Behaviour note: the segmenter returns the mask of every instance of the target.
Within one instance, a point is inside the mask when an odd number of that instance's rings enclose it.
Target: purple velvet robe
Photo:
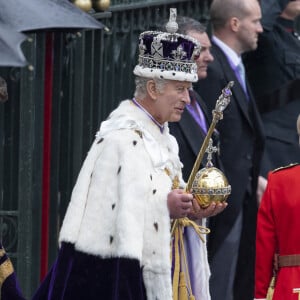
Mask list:
[[[102,258],[76,251],[73,244],[67,243],[62,243],[57,259],[46,277],[31,300],[102,300],[145,300],[146,297],[142,274],[142,269],[139,264],[138,260],[123,258],[116,258],[102,259]]]
[[[21,290],[13,268],[13,266],[0,242],[0,249],[1,253],[0,258],[0,272],[1,290],[1,294],[0,299],[3,300],[25,300],[21,292]]]

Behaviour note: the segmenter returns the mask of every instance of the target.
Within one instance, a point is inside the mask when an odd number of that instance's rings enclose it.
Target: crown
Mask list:
[[[157,78],[173,80],[194,82],[198,81],[196,60],[199,56],[201,47],[198,41],[191,37],[181,34],[176,33],[178,26],[176,22],[176,17],[177,15],[176,8],[170,8],[170,17],[166,27],[167,32],[157,31],[147,31],[140,34],[139,39],[139,55],[138,64],[133,71],[135,75],[150,78]]]

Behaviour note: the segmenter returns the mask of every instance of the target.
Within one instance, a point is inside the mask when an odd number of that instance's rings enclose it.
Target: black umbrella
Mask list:
[[[26,39],[25,35],[14,30],[9,28],[0,22],[0,66],[13,66],[18,67],[25,66],[27,63],[21,49],[21,43]]]
[[[17,31],[32,31],[44,29],[61,29],[65,28],[70,29],[100,29],[105,26],[87,13],[78,8],[67,0],[0,0],[0,21],[8,25],[17,29]]]

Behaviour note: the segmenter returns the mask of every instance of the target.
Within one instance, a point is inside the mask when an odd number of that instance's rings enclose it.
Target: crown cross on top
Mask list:
[[[189,36],[177,33],[178,25],[176,21],[176,8],[172,8],[170,11],[170,18],[166,26],[167,31],[146,31],[141,33],[139,37],[139,52],[138,65],[135,66],[134,73],[135,75],[148,78],[158,78],[162,79],[195,82],[198,80],[197,71],[196,58],[200,52],[200,45],[197,40]]]

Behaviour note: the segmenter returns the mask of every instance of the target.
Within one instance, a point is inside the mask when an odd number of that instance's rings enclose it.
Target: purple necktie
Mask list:
[[[245,73],[245,69],[243,64],[241,60],[240,62],[237,66],[236,69],[237,67],[237,71],[239,75],[240,82],[243,86],[244,89],[246,89]]]
[[[186,107],[188,111],[193,117],[197,123],[202,129],[205,132],[203,133],[207,133],[207,127],[205,117],[203,112],[200,106],[193,95],[190,93],[191,104],[186,106]]]
[[[245,93],[248,100],[249,100],[249,96],[246,84],[246,80],[245,69],[242,61],[240,61],[240,63],[236,66],[235,71],[235,72],[242,87]]]

